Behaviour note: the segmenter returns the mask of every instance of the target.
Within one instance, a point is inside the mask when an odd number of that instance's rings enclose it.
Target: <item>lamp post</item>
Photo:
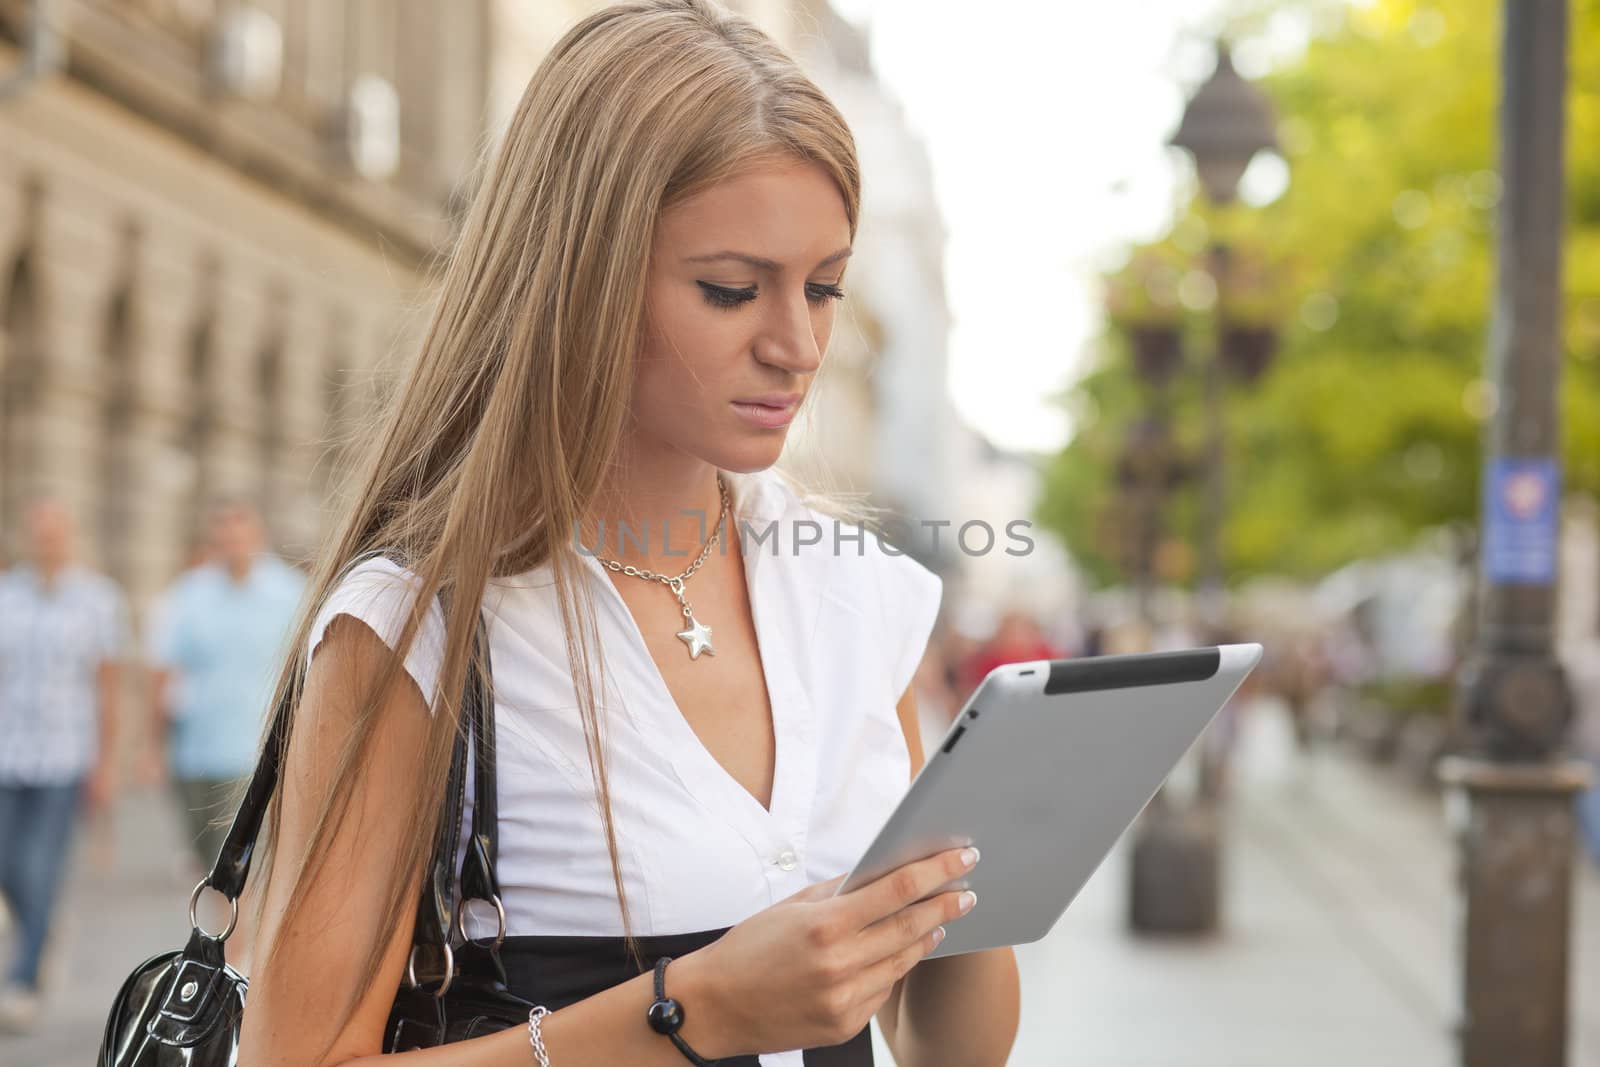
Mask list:
[[[1218,43],[1215,69],[1188,103],[1179,126],[1168,143],[1191,154],[1200,185],[1209,202],[1219,207],[1234,203],[1242,176],[1257,153],[1278,147],[1271,105],[1263,93],[1235,71],[1227,43]],[[1200,523],[1199,564],[1201,616],[1214,634],[1221,624],[1224,579],[1220,536],[1226,508],[1224,397],[1224,376],[1231,360],[1237,360],[1240,370],[1257,374],[1265,367],[1265,358],[1249,359],[1229,339],[1228,297],[1231,274],[1231,251],[1225,242],[1213,235],[1208,253],[1208,268],[1217,289],[1215,349],[1205,367],[1204,390],[1207,424],[1205,451],[1205,491]]]
[[[1139,822],[1133,847],[1128,916],[1132,928],[1146,934],[1205,934],[1217,928],[1220,911],[1220,822],[1209,792],[1193,804],[1174,803],[1165,784],[1150,801]],[[1181,334],[1176,324],[1147,323],[1131,330],[1134,365],[1149,395],[1149,412],[1130,427],[1118,475],[1124,498],[1132,504],[1132,529],[1124,533],[1132,542],[1131,569],[1136,579],[1141,620],[1150,626],[1155,547],[1160,540],[1163,504],[1184,476],[1186,466],[1175,452],[1170,432],[1169,385],[1182,360]]]
[[[1458,694],[1473,750],[1441,762],[1440,774],[1450,791],[1458,845],[1459,1054],[1462,1067],[1562,1067],[1567,1061],[1574,794],[1587,784],[1587,768],[1558,755],[1572,707],[1568,684],[1553,650],[1560,496],[1557,388],[1560,360],[1564,102],[1566,71],[1567,0],[1505,0],[1498,155],[1503,187],[1497,231],[1496,282],[1489,357],[1500,399],[1487,439],[1479,560],[1479,617],[1474,654],[1459,679]]]
[[[1161,789],[1139,821],[1132,856],[1128,920],[1135,930],[1152,933],[1204,934],[1214,931],[1221,921],[1221,823],[1218,811],[1221,773],[1215,755],[1201,743],[1198,794],[1194,804],[1179,806]],[[1213,235],[1207,257],[1217,294],[1213,350],[1202,366],[1207,429],[1202,464],[1205,482],[1200,528],[1200,608],[1208,640],[1216,640],[1221,627],[1223,586],[1220,539],[1225,508],[1224,435],[1224,378],[1252,379],[1266,369],[1276,335],[1264,330],[1238,330],[1229,315],[1230,248]],[[1190,152],[1205,197],[1218,207],[1232,203],[1245,170],[1258,152],[1277,147],[1271,108],[1264,95],[1235,72],[1227,45],[1219,42],[1215,69],[1189,102],[1171,144]]]

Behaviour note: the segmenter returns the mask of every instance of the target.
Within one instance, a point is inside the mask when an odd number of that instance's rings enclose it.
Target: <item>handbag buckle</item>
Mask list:
[[[454,953],[447,940],[442,946],[445,966],[442,984],[433,994],[436,998],[443,998],[453,982],[455,972]],[[416,977],[415,964],[417,950],[424,946],[414,943],[408,956],[406,977],[410,989],[420,989],[422,984]]]
[[[231,913],[227,927],[217,936],[201,929],[197,916],[197,906],[200,895],[210,884],[208,875],[197,884],[191,895],[188,908],[188,917],[192,928],[219,942],[225,941],[236,928],[238,920],[238,902],[236,898],[226,897],[230,905]]]
[[[504,940],[506,929],[506,914],[503,904],[498,895],[493,895],[487,898],[461,898],[456,905],[454,921],[454,928],[464,942],[475,940],[469,937],[465,927],[465,908],[470,899],[485,899],[496,907],[498,927],[494,940],[494,946],[497,950]]]

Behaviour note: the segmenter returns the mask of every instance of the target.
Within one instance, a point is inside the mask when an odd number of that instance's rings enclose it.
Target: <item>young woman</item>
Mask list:
[[[282,782],[262,838],[257,930],[239,1061],[253,1066],[369,1063],[406,967],[421,879],[433,843],[476,623],[485,617],[497,720],[499,869],[512,991],[551,1010],[522,1027],[406,1056],[415,1065],[681,1066],[687,1055],[648,1023],[656,959],[671,955],[664,987],[684,1010],[679,1039],[701,1057],[764,1067],[871,1064],[868,1023],[875,1015],[901,1067],[1003,1064],[1017,1029],[1018,978],[1010,949],[924,961],[971,894],[931,892],[970,869],[959,849],[918,861],[839,899],[830,896],[922,764],[910,683],[939,605],[939,579],[851,523],[838,526],[770,469],[825,355],[858,218],[859,178],[852,137],[836,108],[766,36],[704,0],[633,0],[585,18],[556,45],[535,73],[472,206],[417,360],[382,429],[351,514],[323,565],[281,684],[296,700]],[[493,938],[499,919],[481,905],[467,911],[467,936]]]

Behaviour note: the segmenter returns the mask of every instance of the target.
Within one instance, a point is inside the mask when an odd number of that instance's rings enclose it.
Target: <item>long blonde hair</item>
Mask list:
[[[290,928],[349,805],[374,740],[378,706],[436,594],[448,591],[442,668],[416,789],[394,801],[409,807],[410,834],[394,869],[417,873],[427,864],[437,831],[477,612],[489,578],[551,565],[628,948],[638,958],[620,867],[594,693],[592,650],[599,646],[593,607],[567,536],[596,497],[618,454],[644,329],[646,279],[655,228],[663,209],[764,160],[780,156],[819,164],[839,187],[854,238],[860,202],[858,163],[851,131],[832,103],[762,31],[705,0],[631,0],[587,16],[564,35],[536,69],[471,202],[414,361],[354,482],[353,503],[317,566],[277,692],[298,707],[312,619],[351,561],[379,551],[396,558],[418,577],[417,599],[388,665],[363,703],[318,804],[303,854],[284,857],[295,880],[281,928]],[[257,926],[276,849],[283,792],[275,793],[258,847]],[[378,930],[411,924],[419,898],[395,879]],[[367,993],[382,961],[385,936],[373,944],[336,1033]],[[290,737],[263,737],[286,754]]]

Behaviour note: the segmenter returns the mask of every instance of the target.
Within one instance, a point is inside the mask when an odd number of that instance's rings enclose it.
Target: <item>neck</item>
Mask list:
[[[583,546],[600,557],[659,571],[678,573],[692,563],[715,530],[722,510],[715,466],[679,453],[668,455],[656,454],[654,458],[619,465],[612,480],[603,488],[584,523]]]
[[[225,571],[234,582],[242,582],[247,578],[251,570],[252,562],[249,558],[229,560],[225,566]]]
[[[66,562],[62,560],[36,560],[33,565],[42,585],[47,588],[53,588],[66,567]]]

